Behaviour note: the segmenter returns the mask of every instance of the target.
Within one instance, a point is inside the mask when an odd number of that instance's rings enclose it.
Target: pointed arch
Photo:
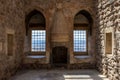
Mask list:
[[[38,23],[37,23],[33,25],[39,26],[39,25],[45,27],[46,25],[46,20],[43,14],[39,11],[35,9],[34,10],[30,12],[30,13],[26,15],[25,21],[26,31],[26,36],[30,25],[31,25],[33,24],[30,24],[31,19],[36,15],[38,15],[40,20],[42,20]]]
[[[90,44],[87,44],[91,42],[87,39],[90,39],[92,35],[92,32],[93,20],[89,12],[85,10],[82,10],[78,12],[74,17],[74,24],[73,37],[74,48],[73,46],[74,49],[74,53],[76,54],[87,55],[89,54],[88,50],[89,52],[90,46],[89,48]]]
[[[89,24],[88,24],[90,32],[90,35],[92,35],[92,29],[93,23],[93,19],[91,15],[88,11],[84,10],[81,10],[77,13],[76,14],[74,17],[74,21],[76,17],[76,16],[81,15],[82,15],[88,20]]]
[[[46,21],[44,16],[41,12],[37,10],[35,10],[31,11],[28,15],[27,13],[25,21],[26,25],[26,37],[27,35],[26,40],[28,40],[26,44],[27,45],[29,45],[29,51],[34,53],[34,51],[37,55],[39,52],[44,53],[46,52]]]

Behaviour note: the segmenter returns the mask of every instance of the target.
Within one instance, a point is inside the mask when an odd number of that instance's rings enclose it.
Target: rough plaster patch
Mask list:
[[[15,31],[13,29],[7,28],[6,29],[6,33],[9,34],[15,34]]]

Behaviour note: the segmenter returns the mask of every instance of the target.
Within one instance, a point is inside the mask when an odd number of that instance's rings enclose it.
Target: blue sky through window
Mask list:
[[[86,30],[74,30],[73,37],[74,35],[74,52],[86,52],[87,50],[87,45],[86,47],[87,42],[86,35]]]
[[[32,51],[36,51],[34,52],[38,51],[36,52],[40,51],[44,52],[46,48],[46,31],[44,30],[32,30]]]

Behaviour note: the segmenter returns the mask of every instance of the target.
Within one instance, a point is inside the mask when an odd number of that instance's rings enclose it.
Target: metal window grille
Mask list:
[[[44,30],[32,30],[32,51],[38,52],[39,51],[40,51],[44,52],[46,49],[46,31]]]
[[[86,31],[87,30],[74,30],[74,35],[73,33],[74,37],[74,52],[86,52],[87,50],[87,45],[85,44],[87,44]]]

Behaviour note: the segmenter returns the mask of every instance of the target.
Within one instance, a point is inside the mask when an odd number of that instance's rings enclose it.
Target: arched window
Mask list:
[[[88,39],[91,34],[91,30],[92,18],[90,21],[90,14],[83,10],[81,11],[75,15],[74,22],[74,28],[73,35],[73,39],[74,43],[73,41],[74,45],[73,43],[74,47],[74,53],[79,54],[84,54],[82,55],[87,54],[88,54]]]
[[[45,52],[46,50],[46,30],[45,25],[46,27],[45,23],[46,25],[45,20],[45,19],[42,13],[36,10],[32,11],[27,17],[29,18],[26,20],[27,26],[27,32],[26,30],[28,37],[29,35],[30,42],[29,42],[31,45],[30,44],[31,48],[31,52]]]

